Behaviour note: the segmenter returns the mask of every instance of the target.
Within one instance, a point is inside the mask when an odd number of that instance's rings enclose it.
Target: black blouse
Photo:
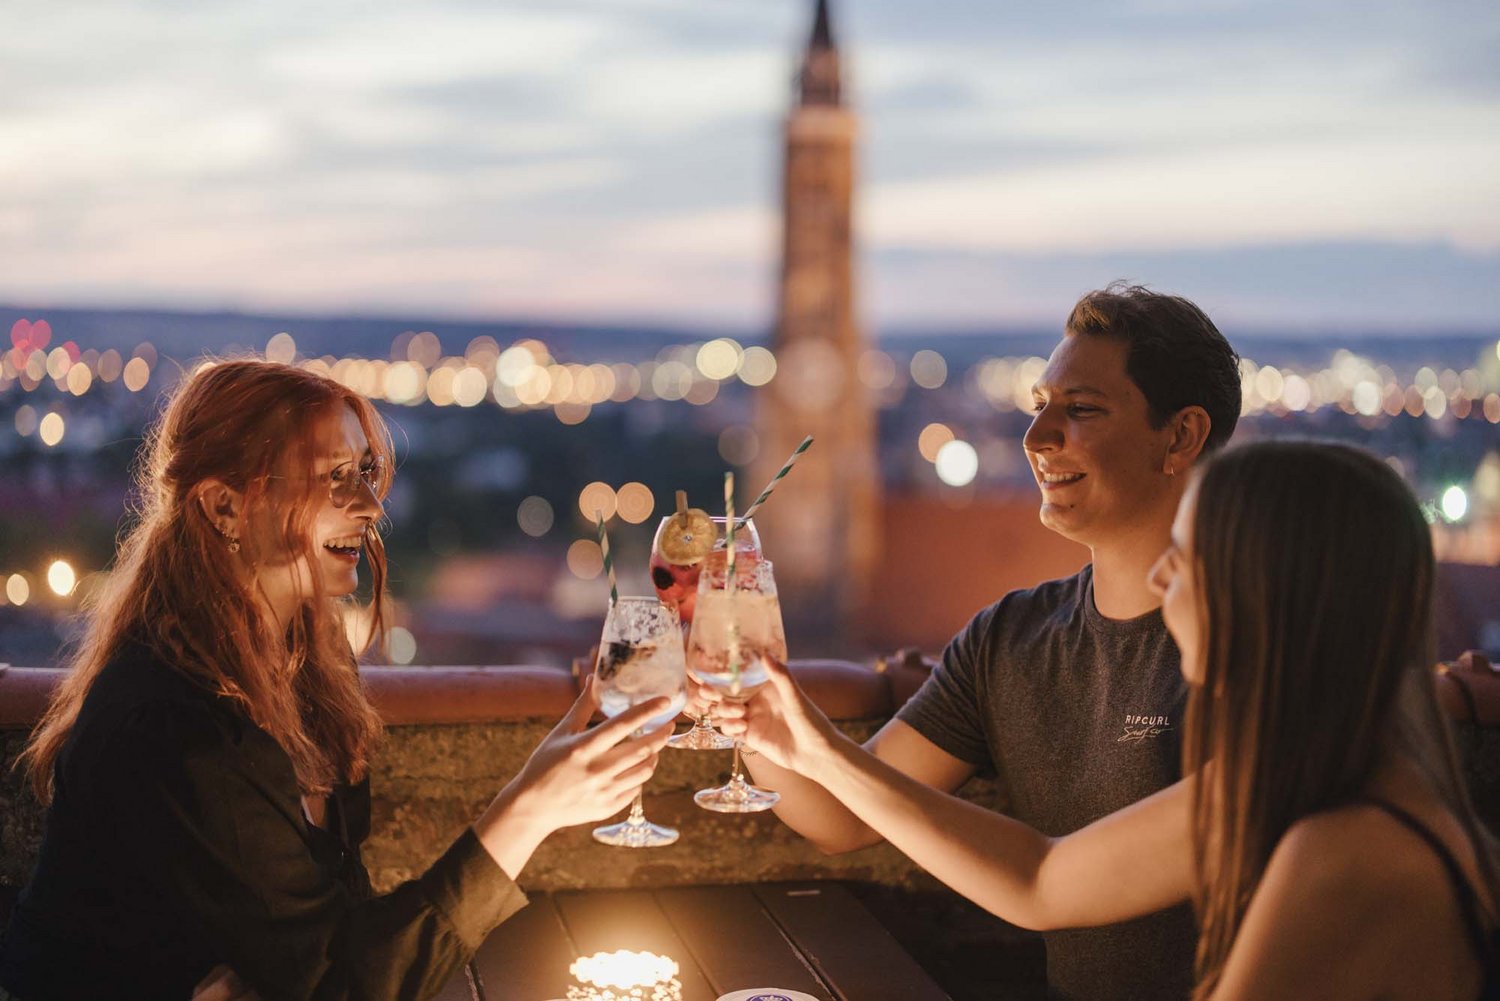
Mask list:
[[[415,999],[433,996],[496,926],[525,903],[525,898],[468,828],[422,876],[374,897],[358,850],[369,828],[369,783],[334,790],[325,831],[306,822],[291,762],[279,746],[231,701],[205,690],[143,648],[129,646],[101,672],[55,765],[55,787],[37,867],[16,905],[0,947],[0,984],[24,1001],[75,999],[185,999],[213,966],[225,962],[265,999]]]

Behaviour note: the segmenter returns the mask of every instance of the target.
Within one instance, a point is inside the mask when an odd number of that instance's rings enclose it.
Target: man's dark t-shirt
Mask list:
[[[1180,777],[1179,740],[1184,693],[1177,650],[1158,611],[1124,621],[1103,618],[1094,605],[1091,566],[1071,577],[1013,593],[976,615],[945,649],[941,664],[897,716],[950,755],[996,773],[1010,815],[1053,837],[1067,834],[1170,785]],[[1053,996],[1070,1001],[1161,1001],[1189,996],[1196,930],[1190,909],[1185,904],[1153,916],[1104,927],[1046,933],[1048,980]]]

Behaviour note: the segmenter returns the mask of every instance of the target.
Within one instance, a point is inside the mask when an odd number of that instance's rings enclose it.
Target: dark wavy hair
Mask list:
[[[1065,330],[1072,334],[1113,337],[1127,344],[1126,372],[1146,398],[1153,427],[1159,428],[1186,406],[1201,406],[1208,414],[1212,425],[1203,450],[1210,453],[1229,441],[1241,411],[1240,358],[1202,309],[1183,297],[1154,292],[1143,286],[1117,282],[1079,298],[1068,318]]]

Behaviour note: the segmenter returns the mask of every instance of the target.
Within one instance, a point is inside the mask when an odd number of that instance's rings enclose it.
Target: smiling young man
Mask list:
[[[1006,813],[1053,837],[1067,834],[1173,783],[1180,777],[1178,733],[1184,694],[1177,649],[1167,633],[1147,573],[1168,544],[1175,511],[1193,463],[1229,439],[1241,409],[1238,357],[1207,316],[1189,301],[1133,286],[1114,285],[1081,298],[1033,391],[1035,417],[1022,443],[1041,492],[1040,519],[1048,528],[1091,548],[1092,561],[1074,576],[1012,593],[977,614],[953,640],[923,687],[864,748],[909,777],[950,794],[977,771],[994,771],[1005,793]],[[1070,1001],[1158,1001],[1189,996],[1195,932],[1190,910],[1180,907],[1122,925],[1047,933],[1048,979],[1052,996]],[[777,815],[827,852],[842,852],[875,843],[882,838],[822,788],[758,755],[746,760],[757,781],[782,793]],[[901,846],[920,864],[926,849],[942,851],[941,841],[917,835]]]

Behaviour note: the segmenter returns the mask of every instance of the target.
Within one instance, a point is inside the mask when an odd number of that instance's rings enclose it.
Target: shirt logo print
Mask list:
[[[1125,714],[1123,732],[1117,739],[1117,743],[1140,743],[1156,739],[1172,728],[1169,717],[1165,715],[1153,715]]]

